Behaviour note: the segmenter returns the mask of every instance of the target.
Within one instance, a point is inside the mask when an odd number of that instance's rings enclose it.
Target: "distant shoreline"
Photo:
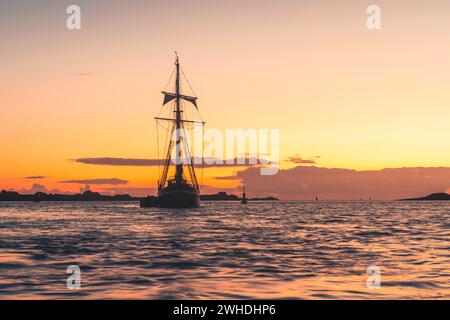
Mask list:
[[[4,190],[0,192],[0,202],[7,202],[5,201],[14,202],[53,202],[88,201],[139,201],[147,197],[133,197],[127,194],[109,196],[111,195],[102,195],[96,192],[88,191],[81,194],[50,194],[39,192],[35,194],[23,194],[13,191],[6,191]],[[199,196],[202,201],[240,201],[243,199],[233,194],[228,194],[225,192],[220,192],[216,194],[203,195]],[[278,201],[279,199],[272,197],[265,197],[261,198],[250,198],[249,201]]]
[[[435,193],[424,197],[415,198],[407,199],[403,199],[399,201],[450,201],[450,194],[444,193]]]
[[[4,190],[0,192],[0,202],[60,202],[83,201],[139,201],[148,197],[134,197],[127,194],[117,195],[103,195],[97,192],[87,191],[81,194],[50,194],[39,192],[35,194],[21,194],[17,192]],[[200,196],[201,201],[240,201],[243,199],[233,194],[228,194],[225,192],[219,192],[215,194],[206,194]],[[435,193],[424,197],[393,200],[384,200],[387,201],[450,201],[450,194],[444,193]],[[252,198],[247,199],[250,201],[280,201],[280,199],[268,196],[270,197]],[[283,200],[286,201],[295,201],[318,202],[311,199],[312,200]],[[360,201],[362,200],[327,200],[325,201]],[[154,196],[150,196],[150,198],[157,198]]]

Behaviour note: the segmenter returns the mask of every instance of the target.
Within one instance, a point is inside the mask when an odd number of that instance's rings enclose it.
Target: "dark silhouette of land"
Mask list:
[[[0,201],[32,201],[36,202],[45,201],[114,201],[139,201],[145,198],[143,197],[133,197],[127,194],[117,195],[102,195],[97,192],[87,191],[81,194],[49,194],[41,192],[33,194],[23,194],[13,191],[6,191],[4,190],[0,192]],[[240,201],[242,199],[235,195],[231,194],[229,195],[225,192],[220,192],[216,194],[206,195],[201,195],[200,199],[204,201]],[[248,200],[259,201],[275,201],[279,199],[272,197],[266,197],[264,198],[254,198]]]
[[[450,195],[446,193],[434,193],[436,194],[431,194],[427,196],[418,198],[404,199],[401,200],[404,201],[450,201]]]
[[[203,201],[240,201],[243,199],[233,194],[228,195],[226,192],[218,192],[217,194],[205,195],[201,195],[200,198]],[[277,201],[280,199],[273,197],[264,197],[262,198],[247,198],[247,200],[256,201]]]
[[[100,193],[89,191],[87,191],[81,194],[49,194],[41,192],[38,192],[34,194],[20,194],[14,191],[7,191],[3,190],[0,194],[0,201],[36,201],[34,202],[43,201],[127,201],[138,200],[138,198],[134,198],[127,194],[121,195],[115,195],[111,196],[107,195],[101,195]]]

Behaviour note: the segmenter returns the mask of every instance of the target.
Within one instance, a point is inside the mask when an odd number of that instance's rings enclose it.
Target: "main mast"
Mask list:
[[[182,125],[181,115],[180,98],[180,72],[179,59],[177,54],[175,63],[176,67],[176,80],[175,84],[176,94],[176,106],[175,110],[176,116],[176,168],[176,174],[175,178],[176,184],[181,184],[183,180],[183,167],[181,161],[181,138],[180,133]]]

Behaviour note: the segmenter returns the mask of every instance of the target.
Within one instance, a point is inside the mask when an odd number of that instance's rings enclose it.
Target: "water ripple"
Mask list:
[[[450,203],[362,202],[254,202],[245,207],[233,202],[205,202],[201,208],[189,210],[163,209],[140,209],[136,203],[103,203],[0,203],[0,298],[67,298],[194,299],[241,299],[256,298],[301,299],[305,298],[320,299],[450,298],[450,292],[450,225]],[[82,273],[82,290],[74,291],[66,289],[67,267],[74,264],[80,266]],[[381,288],[367,289],[367,268],[370,264],[381,267]]]

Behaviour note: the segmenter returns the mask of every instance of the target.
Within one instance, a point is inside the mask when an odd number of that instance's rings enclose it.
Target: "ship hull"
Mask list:
[[[198,190],[166,190],[164,189],[159,192],[158,197],[158,206],[168,208],[195,208],[200,206],[200,198]]]

